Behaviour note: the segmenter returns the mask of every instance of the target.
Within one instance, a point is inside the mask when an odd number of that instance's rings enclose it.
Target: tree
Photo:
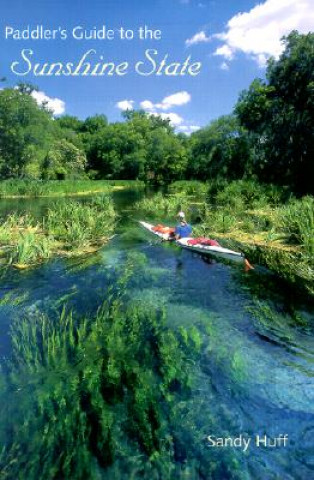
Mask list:
[[[313,131],[314,119],[314,34],[301,35],[293,31],[289,36],[283,39],[285,49],[278,61],[273,59],[268,63],[266,81],[254,81],[248,91],[242,93],[235,110],[242,125],[249,129],[252,134],[257,154],[256,170],[262,179],[290,185],[294,190],[301,194],[314,192],[314,184],[312,180],[312,160],[314,152],[314,135]]]
[[[141,179],[146,180],[151,174],[152,169],[157,153],[156,147],[160,151],[165,148],[165,137],[172,138],[173,156],[175,158],[177,150],[177,146],[182,146],[179,140],[177,141],[173,140],[176,137],[168,120],[165,120],[157,116],[152,116],[143,111],[129,110],[123,113],[123,117],[126,121],[122,123],[111,124],[91,134],[84,134],[84,140],[88,161],[89,169],[96,171],[99,178]],[[165,158],[169,158],[169,175],[166,174],[166,167],[159,168],[158,181],[163,181],[174,176],[174,168],[171,157],[167,150]],[[162,145],[158,146],[158,138],[159,138]],[[178,166],[182,163],[178,158]],[[164,166],[164,159],[162,159],[162,163]],[[154,148],[151,147],[153,142]]]
[[[86,163],[86,159],[85,154],[72,144],[63,139],[54,143],[45,158],[43,165],[43,177],[46,179],[60,179],[80,177],[84,174]]]
[[[151,133],[150,140],[147,146],[147,159],[145,169],[145,180],[155,184],[167,184],[182,178],[186,169],[187,163],[187,152],[180,140],[175,135],[168,132],[163,128],[158,128]]]
[[[76,116],[67,115],[63,115],[55,120],[56,124],[64,131],[64,130],[68,130],[75,133],[79,133],[82,129],[83,121],[79,120]]]
[[[231,115],[227,116],[223,116],[212,122],[209,126],[198,131],[191,135],[190,146],[189,163],[187,169],[187,173],[188,177],[199,179],[210,179],[222,177],[233,179],[242,178],[245,173],[249,170],[250,156],[250,146],[246,130],[241,126],[235,116]]]
[[[41,107],[39,107],[33,97],[28,93],[22,92],[18,89],[7,88],[0,91],[0,173],[1,177],[9,177],[24,176],[33,171],[37,175],[40,171],[40,166],[49,146],[54,133],[54,128],[51,114]]]
[[[106,116],[104,115],[96,115],[91,117],[87,117],[85,121],[82,123],[81,128],[80,127],[81,132],[86,132],[92,134],[92,135],[104,129],[108,125],[108,121]]]

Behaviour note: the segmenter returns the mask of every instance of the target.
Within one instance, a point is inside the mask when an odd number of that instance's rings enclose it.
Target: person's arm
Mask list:
[[[181,239],[180,238],[180,230],[178,226],[175,228],[174,237],[175,235],[175,240]]]

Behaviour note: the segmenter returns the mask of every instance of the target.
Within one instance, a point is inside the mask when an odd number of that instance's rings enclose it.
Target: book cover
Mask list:
[[[227,480],[303,480],[313,478],[314,460],[313,303],[314,285],[313,111],[314,107],[314,12],[312,0],[240,0],[236,2],[208,0],[27,0],[1,1],[0,46],[0,478],[4,480],[156,479]]]

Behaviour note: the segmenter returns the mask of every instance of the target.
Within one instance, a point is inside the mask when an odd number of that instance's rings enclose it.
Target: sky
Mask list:
[[[241,91],[248,88],[253,79],[265,77],[267,59],[271,56],[278,58],[284,48],[280,39],[294,29],[304,34],[314,30],[314,0],[205,0],[1,0],[0,43],[0,77],[5,77],[2,87],[13,86],[22,81],[36,85],[39,91],[33,94],[39,104],[45,100],[56,116],[64,114],[73,115],[82,119],[97,114],[105,114],[110,121],[121,121],[121,112],[126,108],[143,109],[153,115],[160,115],[169,119],[176,130],[189,134],[222,115],[231,113]],[[90,73],[95,65],[112,62],[116,65],[111,76],[107,74],[111,67],[102,75],[83,75],[83,68],[73,75],[75,68],[82,58],[91,64]],[[54,63],[62,64],[64,74],[57,75],[58,67],[47,75],[49,66]],[[139,29],[147,26],[147,38],[139,38]],[[184,62],[196,65],[193,70],[184,69]],[[26,38],[31,34],[35,37],[44,33],[47,39]],[[83,38],[92,36],[96,33],[106,38]],[[69,71],[65,66],[69,61],[73,64]],[[158,68],[164,58],[164,67]],[[149,37],[154,30],[154,38]],[[127,29],[129,38],[125,38]]]

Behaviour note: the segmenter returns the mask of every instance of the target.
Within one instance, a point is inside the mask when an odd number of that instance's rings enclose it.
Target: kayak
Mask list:
[[[217,257],[223,258],[229,260],[240,262],[244,262],[245,258],[243,254],[217,245],[213,246],[198,244],[189,245],[189,241],[193,240],[191,238],[188,237],[177,240],[176,244],[187,250],[203,254],[211,255]]]
[[[212,246],[200,244],[195,244],[195,239],[190,237],[186,237],[176,241],[176,245],[180,247],[190,251],[195,252],[202,254],[209,255],[243,263],[247,265],[247,261],[242,253],[231,250],[218,245],[214,245]],[[173,240],[173,235],[154,230],[155,226],[149,223],[142,221],[138,222],[147,230],[153,234],[166,241]],[[193,245],[188,243],[192,241]]]
[[[172,234],[168,232],[163,232],[159,230],[156,230],[156,226],[152,224],[143,221],[139,221],[140,225],[144,227],[145,229],[149,231],[153,234],[157,236],[163,240],[167,241],[174,240],[173,234]],[[167,227],[164,228],[167,229]]]

